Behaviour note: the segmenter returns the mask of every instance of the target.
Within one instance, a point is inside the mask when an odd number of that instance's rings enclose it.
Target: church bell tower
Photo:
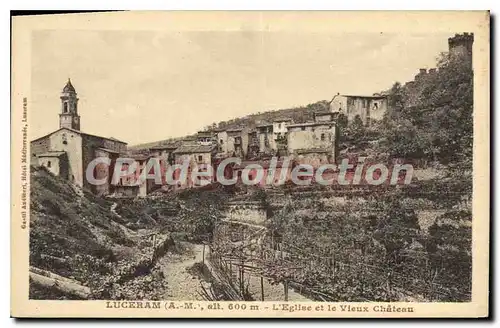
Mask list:
[[[80,117],[78,114],[78,101],[77,94],[69,78],[67,82],[63,89],[60,97],[61,101],[61,113],[59,114],[60,118],[60,128],[68,128],[76,130],[80,130]]]

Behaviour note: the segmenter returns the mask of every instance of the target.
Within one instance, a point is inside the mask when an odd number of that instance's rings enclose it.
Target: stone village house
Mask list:
[[[242,128],[238,127],[223,129],[219,129],[215,131],[216,137],[215,139],[218,146],[218,151],[221,155],[226,156],[231,156],[246,157],[248,152],[248,133],[249,129],[246,127]]]
[[[357,115],[365,125],[369,127],[373,120],[381,120],[388,108],[388,101],[387,96],[375,94],[371,96],[365,95],[341,95],[335,98],[330,105],[330,110],[333,112],[346,115],[349,122],[352,122]]]
[[[182,141],[178,140],[180,141],[176,141],[161,145],[153,147],[149,149],[149,152],[151,156],[159,159],[162,166],[170,165],[174,164],[175,160],[174,151],[181,146],[182,142]]]
[[[287,126],[288,131],[287,138],[287,146],[289,155],[299,164],[309,164],[316,167],[322,164],[331,163],[335,163],[338,157],[338,131],[335,119],[336,113],[326,111],[314,113],[314,118],[312,122],[299,123],[295,124],[291,124]]]
[[[182,165],[186,159],[189,163],[189,168],[188,166],[186,181],[181,181],[174,187],[179,188],[186,188],[195,186],[191,178],[191,172],[195,169],[206,172],[206,165],[209,165],[213,167],[215,160],[215,156],[217,152],[217,144],[211,144],[207,145],[199,143],[185,143],[175,150],[173,152],[175,158],[174,163],[178,165]],[[180,170],[175,170],[173,173],[173,179],[178,180],[180,176]],[[200,178],[212,182],[214,181],[213,177],[215,173],[214,171],[211,177]]]
[[[114,188],[113,196],[120,197],[143,197],[155,190],[161,188],[161,184],[157,185],[153,179],[148,179],[139,182],[139,179],[144,169],[146,169],[148,162],[152,157],[151,155],[137,154],[133,154],[126,157],[134,160],[137,165],[134,174],[121,176],[118,182],[113,186]],[[129,168],[129,163],[123,163],[122,170],[127,171]],[[153,173],[154,168],[150,168],[150,173]]]

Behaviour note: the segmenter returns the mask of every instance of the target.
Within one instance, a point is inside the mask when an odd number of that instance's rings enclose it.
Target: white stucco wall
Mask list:
[[[82,148],[82,138],[79,134],[69,130],[63,129],[49,136],[50,140],[50,151],[64,151],[67,153],[69,168],[69,179],[82,188],[85,171],[83,167]],[[65,136],[66,144],[62,143]]]

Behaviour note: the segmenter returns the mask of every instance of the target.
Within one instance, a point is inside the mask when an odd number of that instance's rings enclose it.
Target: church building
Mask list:
[[[31,164],[45,167],[54,174],[63,177],[78,186],[92,191],[98,195],[106,195],[113,192],[111,182],[114,164],[117,158],[126,153],[127,143],[115,139],[88,134],[80,131],[81,122],[78,110],[78,100],[76,91],[69,78],[60,96],[61,104],[59,119],[59,129],[30,142]],[[107,157],[111,159],[111,165],[98,165],[94,171],[94,177],[99,180],[107,176],[107,183],[100,185],[93,185],[88,182],[86,176],[86,170],[90,162],[99,157]]]

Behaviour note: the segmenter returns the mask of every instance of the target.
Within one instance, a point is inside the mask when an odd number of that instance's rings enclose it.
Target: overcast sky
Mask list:
[[[190,134],[212,123],[253,113],[303,105],[330,98],[338,92],[349,94],[372,94],[388,88],[396,81],[405,82],[412,79],[419,69],[433,67],[440,52],[446,51],[448,34],[418,35],[388,34],[346,34],[271,32],[156,32],[54,30],[33,32],[32,53],[32,91],[30,110],[30,133],[32,139],[50,133],[59,127],[60,93],[69,76],[78,94],[82,131],[123,140],[131,145]]]

